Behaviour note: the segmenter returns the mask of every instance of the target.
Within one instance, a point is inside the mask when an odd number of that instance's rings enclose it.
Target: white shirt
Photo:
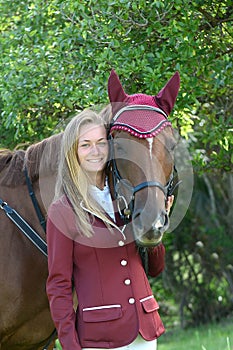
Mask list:
[[[90,192],[93,197],[100,205],[111,218],[115,221],[115,216],[114,209],[110,192],[108,184],[106,183],[103,190],[100,189],[95,186],[91,185],[90,188]]]

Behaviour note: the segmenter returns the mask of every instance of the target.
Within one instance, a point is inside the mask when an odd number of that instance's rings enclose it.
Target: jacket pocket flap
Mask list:
[[[154,297],[155,296],[149,296],[149,297],[141,299],[140,301],[145,312],[149,313],[159,309],[159,306],[157,302]]]
[[[84,322],[101,322],[114,320],[119,318],[122,317],[122,310],[121,305],[110,305],[108,306],[101,306],[97,307],[85,308],[83,310],[83,318]]]

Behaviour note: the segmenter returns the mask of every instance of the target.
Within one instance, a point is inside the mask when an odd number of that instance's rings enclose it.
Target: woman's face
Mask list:
[[[96,124],[89,124],[81,126],[77,152],[80,165],[85,171],[91,175],[95,173],[104,171],[108,156],[108,143],[106,134],[106,130],[104,126]]]

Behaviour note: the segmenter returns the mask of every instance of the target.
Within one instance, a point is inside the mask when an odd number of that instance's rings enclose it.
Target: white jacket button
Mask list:
[[[122,266],[126,266],[127,265],[127,261],[123,259],[124,260],[120,260],[122,261],[120,262]]]
[[[134,304],[135,303],[135,299],[133,298],[129,298],[129,301],[128,299],[129,304]]]
[[[125,243],[121,240],[118,242],[119,247],[120,246],[124,246]]]
[[[131,284],[131,280],[129,279],[125,279],[124,284],[126,285],[130,285]]]

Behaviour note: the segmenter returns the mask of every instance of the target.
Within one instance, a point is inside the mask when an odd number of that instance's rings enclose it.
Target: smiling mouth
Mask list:
[[[98,163],[103,161],[103,158],[99,159],[92,159],[88,160],[88,162],[93,163]]]

